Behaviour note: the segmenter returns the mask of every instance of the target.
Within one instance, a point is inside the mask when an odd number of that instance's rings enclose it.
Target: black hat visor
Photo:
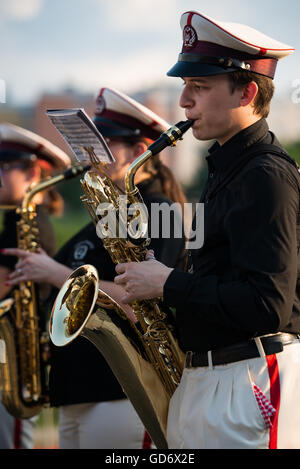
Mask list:
[[[1,149],[0,147],[0,162],[22,161],[27,162],[32,162],[36,161],[37,157],[34,153],[26,152],[13,149],[7,149],[9,148]]]
[[[99,131],[104,137],[127,138],[133,137],[137,137],[141,135],[140,129],[129,128],[125,126],[120,123],[117,124],[116,122],[109,119],[97,116],[92,120]]]
[[[244,69],[244,63],[239,60],[227,58],[206,57],[197,55],[189,54],[180,54],[178,62],[168,71],[167,75],[175,77],[192,77],[209,76],[223,74],[232,72],[236,71],[240,69]]]

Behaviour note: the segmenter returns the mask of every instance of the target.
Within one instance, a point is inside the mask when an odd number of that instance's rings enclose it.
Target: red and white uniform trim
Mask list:
[[[170,449],[300,449],[300,408],[299,404],[300,372],[300,343],[296,343],[285,346],[283,351],[275,355],[256,358],[214,367],[185,369],[180,383],[170,401],[168,420],[167,438]]]

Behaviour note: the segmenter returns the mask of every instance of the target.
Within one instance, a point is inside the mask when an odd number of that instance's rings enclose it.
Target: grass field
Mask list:
[[[53,408],[44,408],[38,418],[35,430],[34,437],[34,449],[58,449],[58,413],[57,409]]]

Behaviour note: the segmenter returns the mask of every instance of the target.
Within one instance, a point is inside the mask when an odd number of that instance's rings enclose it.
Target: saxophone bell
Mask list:
[[[59,292],[52,309],[49,327],[50,338],[54,345],[61,347],[66,345],[71,342],[81,333],[93,310],[99,295],[98,291],[99,279],[97,269],[90,265],[84,265],[75,270],[68,278]],[[53,313],[57,310],[57,314]]]
[[[168,404],[172,391],[168,390],[154,368],[145,348],[144,334],[139,325],[129,320],[125,312],[117,302],[101,290],[97,269],[90,265],[84,265],[75,270],[67,280],[60,290],[53,306],[51,314],[49,332],[51,341],[58,347],[64,347],[80,336],[89,340],[105,358],[150,435],[157,448],[167,448],[165,429],[166,429]]]
[[[0,302],[0,318],[4,315],[9,312],[12,307],[14,303],[14,299],[12,298],[7,298],[1,301]]]

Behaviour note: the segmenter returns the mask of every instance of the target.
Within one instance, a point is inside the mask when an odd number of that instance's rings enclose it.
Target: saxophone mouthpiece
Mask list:
[[[177,127],[180,131],[182,136],[187,130],[189,130],[190,129],[195,121],[193,120],[189,120],[185,121],[182,121],[176,124],[175,127]]]
[[[176,145],[176,141],[181,138],[184,133],[194,124],[194,120],[189,120],[185,121],[181,121],[175,125],[170,128],[159,137],[156,141],[151,144],[148,148],[151,152],[153,156],[158,153],[168,146],[172,146]]]
[[[74,178],[89,170],[91,167],[91,165],[81,166],[83,165],[76,165],[78,166],[73,166],[65,171],[64,175],[64,179],[69,179]]]

